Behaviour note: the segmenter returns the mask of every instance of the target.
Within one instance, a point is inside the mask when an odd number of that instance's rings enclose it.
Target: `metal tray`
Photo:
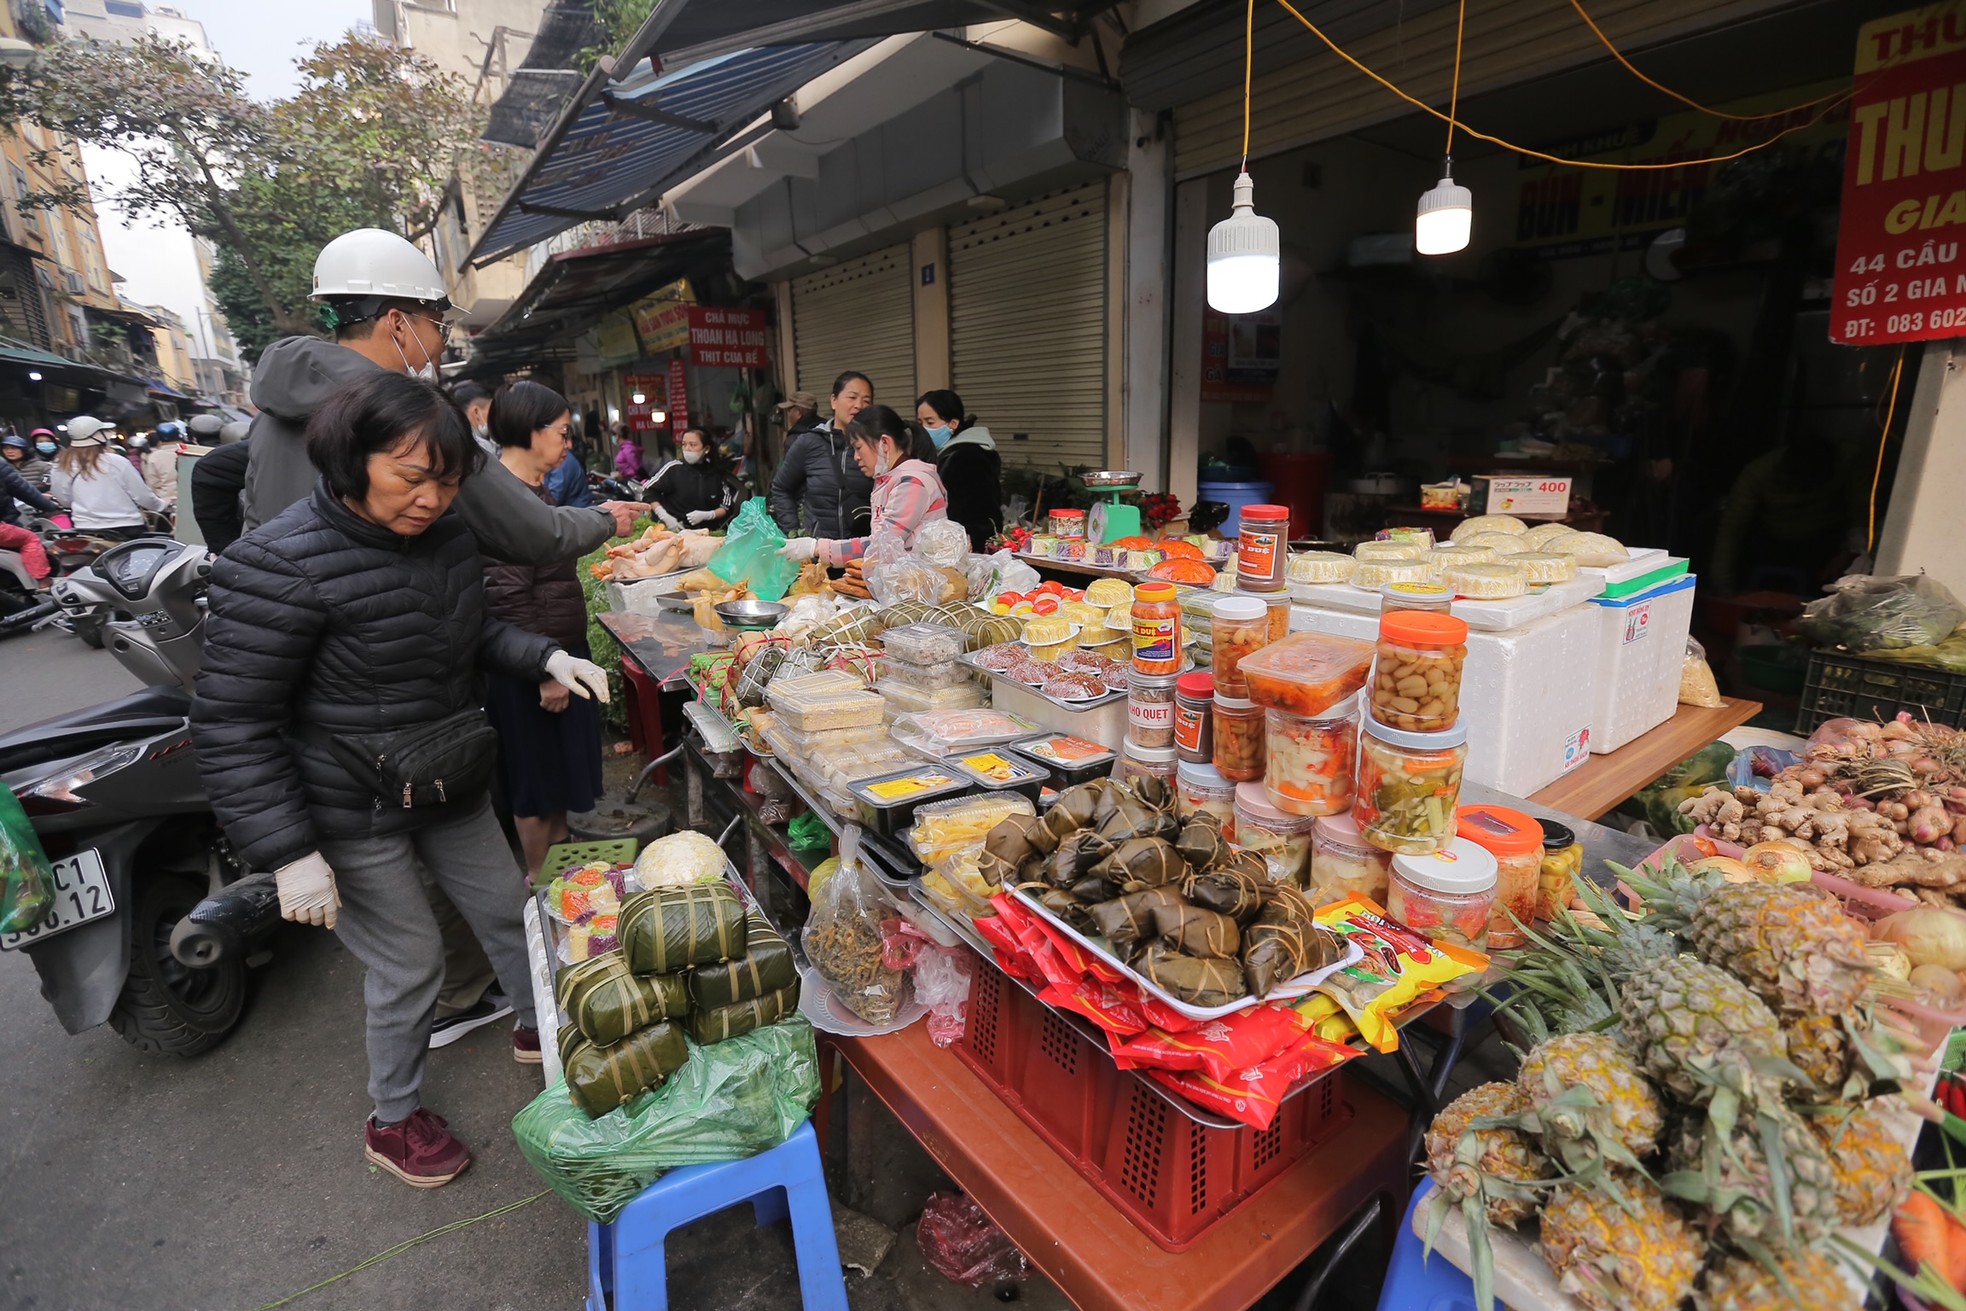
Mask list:
[[[1075,711],[1094,709],[1127,697],[1129,693],[1125,690],[1110,691],[1098,697],[1080,700],[1069,700],[1045,694],[1039,687],[1034,687],[996,671],[989,670],[975,661],[973,652],[967,652],[958,660],[970,668],[995,680],[999,679],[1063,709]]]

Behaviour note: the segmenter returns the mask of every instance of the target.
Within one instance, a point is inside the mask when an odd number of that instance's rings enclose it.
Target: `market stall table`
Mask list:
[[[1710,708],[1680,705],[1673,717],[1615,751],[1591,757],[1586,763],[1534,794],[1531,799],[1554,810],[1593,819],[1602,816],[1673,767],[1729,731],[1747,722],[1762,710],[1760,702],[1724,697],[1722,707]]]

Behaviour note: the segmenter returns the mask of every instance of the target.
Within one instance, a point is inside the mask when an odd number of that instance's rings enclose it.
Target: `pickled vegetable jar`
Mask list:
[[[1349,814],[1334,814],[1319,818],[1314,825],[1310,882],[1315,899],[1322,904],[1353,895],[1363,896],[1382,906],[1386,904],[1392,855],[1366,842]]]
[[[1433,733],[1448,730],[1457,722],[1463,668],[1466,660],[1467,623],[1452,616],[1422,611],[1397,611],[1382,615],[1370,689],[1370,714],[1383,725],[1408,732]]]
[[[1158,778],[1171,787],[1175,786],[1178,761],[1173,747],[1155,748],[1140,746],[1130,741],[1125,744],[1113,769],[1112,777],[1119,782],[1130,783],[1146,777]]]
[[[1282,640],[1289,635],[1292,598],[1286,590],[1281,593],[1270,593],[1264,598],[1268,609],[1269,642],[1274,643]]]
[[[1133,664],[1136,671],[1150,675],[1165,675],[1179,672],[1183,660],[1181,634],[1180,609],[1172,583],[1141,583],[1135,590],[1130,614],[1133,646]]]
[[[1346,703],[1342,714],[1311,718],[1272,709],[1265,712],[1266,731],[1265,790],[1272,804],[1289,813],[1311,816],[1347,814],[1352,806],[1357,734],[1357,713],[1354,703]]]
[[[1413,733],[1389,728],[1368,716],[1360,721],[1357,779],[1352,814],[1366,840],[1388,851],[1424,854],[1435,851],[1455,837],[1455,818],[1466,755],[1467,728],[1463,724],[1443,733]]]
[[[1178,676],[1175,687],[1174,742],[1180,760],[1186,763],[1212,766],[1213,736],[1212,720],[1213,714],[1214,680],[1211,674],[1198,671]]]
[[[1544,833],[1539,821],[1522,811],[1491,805],[1460,806],[1456,814],[1457,836],[1476,843],[1496,858],[1498,870],[1488,941],[1492,948],[1522,947],[1527,940],[1522,927],[1535,920]]]
[[[1267,607],[1260,597],[1232,595],[1223,598],[1214,606],[1211,631],[1212,668],[1216,691],[1234,697],[1247,697],[1248,684],[1240,669],[1241,661],[1270,643]]]
[[[1270,880],[1303,888],[1307,886],[1314,818],[1292,815],[1271,806],[1260,784],[1244,783],[1237,786],[1235,796],[1236,826],[1234,844],[1240,850],[1254,852],[1264,859]]]
[[[1584,850],[1571,828],[1553,821],[1542,819],[1543,848],[1538,877],[1537,918],[1546,921],[1554,918],[1558,911],[1569,904],[1583,867]]]
[[[1392,856],[1387,905],[1388,916],[1430,939],[1482,950],[1486,949],[1497,878],[1496,860],[1487,850],[1465,839],[1455,838],[1438,851],[1424,854],[1400,853]]]
[[[1245,698],[1226,696],[1218,690],[1214,699],[1213,720],[1213,765],[1225,778],[1238,782],[1248,782],[1262,778],[1265,771],[1264,710]]]
[[[1448,613],[1455,596],[1453,590],[1438,583],[1430,582],[1398,582],[1386,584],[1379,589],[1382,599],[1381,613],[1401,611]]]
[[[1220,821],[1225,838],[1233,843],[1236,831],[1234,799],[1237,784],[1225,779],[1211,765],[1183,762],[1178,765],[1176,780],[1176,816],[1184,825],[1194,814],[1205,811],[1215,814]]]
[[[1087,537],[1087,515],[1083,509],[1054,509],[1049,514],[1048,527],[1051,534],[1061,539],[1074,539],[1082,541]]]

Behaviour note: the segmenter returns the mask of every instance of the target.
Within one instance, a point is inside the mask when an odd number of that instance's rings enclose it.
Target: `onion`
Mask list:
[[[1810,881],[1813,869],[1807,847],[1792,839],[1779,839],[1756,844],[1745,852],[1741,861],[1757,879],[1764,882],[1793,883]]]
[[[1918,965],[1910,971],[1908,981],[1928,1004],[1944,1006],[1957,1004],[1966,994],[1966,986],[1958,973],[1937,965]]]
[[[1917,965],[1936,965],[1955,971],[1966,968],[1966,915],[1954,910],[1928,905],[1897,912],[1877,922],[1873,935],[1875,939],[1900,945]]]
[[[1757,874],[1740,860],[1724,856],[1712,856],[1697,861],[1688,867],[1691,873],[1717,872],[1725,881],[1733,883],[1746,883],[1764,881]]]
[[[1872,967],[1888,977],[1901,981],[1908,981],[1914,967],[1911,959],[1904,949],[1893,943],[1873,941],[1866,944],[1866,953]]]

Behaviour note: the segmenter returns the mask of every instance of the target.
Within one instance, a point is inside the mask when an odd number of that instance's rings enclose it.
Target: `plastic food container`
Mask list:
[[[1026,554],[1034,557],[1049,558],[1057,554],[1060,541],[1059,537],[1054,533],[1047,532],[1033,535],[1029,542]]]
[[[1264,598],[1267,607],[1268,641],[1273,644],[1288,636],[1290,629],[1290,613],[1292,600],[1287,588],[1281,592],[1267,594]]]
[[[1152,749],[1173,749],[1176,742],[1175,735],[1177,676],[1172,674],[1160,675],[1143,674],[1136,669],[1130,674],[1127,744]]]
[[[883,648],[892,660],[918,666],[945,665],[958,659],[968,648],[968,636],[960,629],[952,626],[928,623],[916,623],[888,629],[882,635]]]
[[[1262,597],[1243,595],[1230,595],[1219,599],[1214,608],[1211,630],[1212,668],[1216,691],[1235,697],[1246,696],[1247,683],[1239,668],[1243,659],[1270,644],[1268,609]]]
[[[855,782],[848,788],[862,824],[882,837],[894,837],[913,822],[916,811],[921,805],[968,789],[973,785],[955,771],[931,766],[923,766]]]
[[[1287,589],[1286,568],[1290,513],[1288,506],[1261,504],[1252,504],[1241,507],[1237,562],[1238,586],[1244,591],[1267,592]]]
[[[1343,713],[1311,719],[1272,709],[1265,712],[1265,791],[1272,805],[1291,814],[1321,816],[1349,813],[1353,800],[1357,734],[1356,704],[1348,703]]]
[[[1389,727],[1412,733],[1433,733],[1447,730],[1457,723],[1463,667],[1466,663],[1468,624],[1450,615],[1402,611],[1382,615],[1369,701],[1371,717]]]
[[[894,678],[890,676],[882,678],[878,691],[888,705],[890,715],[895,716],[944,709],[978,708],[988,705],[989,692],[972,682],[939,685],[932,690],[917,687],[905,681]]]
[[[1440,570],[1440,580],[1443,585],[1453,589],[1456,595],[1476,600],[1500,600],[1525,595],[1528,585],[1526,571],[1515,565],[1511,556],[1507,561],[1456,565]]]
[[[1358,563],[1397,561],[1419,561],[1424,559],[1429,549],[1424,542],[1403,539],[1363,541],[1354,548],[1353,558]]]
[[[1542,861],[1544,832],[1539,822],[1524,812],[1494,805],[1473,805],[1457,809],[1457,836],[1484,848],[1497,860],[1497,877],[1487,943],[1495,949],[1522,946],[1528,940],[1519,925],[1529,925],[1536,917],[1539,873]]]
[[[1350,581],[1352,585],[1367,590],[1376,591],[1389,583],[1430,581],[1430,566],[1422,560],[1402,558],[1361,559]],[[1383,543],[1379,545],[1397,546],[1401,543]],[[1372,543],[1361,543],[1361,548]]]
[[[855,680],[853,690],[825,690],[814,692],[784,691],[776,681],[767,688],[767,700],[773,712],[786,726],[803,733],[879,725],[884,718],[885,702],[875,693],[862,689]]]
[[[1171,788],[1175,785],[1178,761],[1173,747],[1157,748],[1139,746],[1129,741],[1122,750],[1113,768],[1112,777],[1121,782],[1130,782],[1147,777],[1159,778]]]
[[[1311,889],[1316,900],[1321,904],[1360,894],[1381,906],[1386,905],[1392,855],[1366,842],[1350,814],[1329,815],[1318,818],[1313,829],[1313,849],[1310,873]]]
[[[1010,744],[1010,750],[1045,767],[1066,787],[1110,774],[1117,754],[1098,743],[1069,735],[1053,733],[1027,739]]]
[[[1087,516],[1085,510],[1073,509],[1055,509],[1049,513],[1048,526],[1050,533],[1062,541],[1073,539],[1083,541],[1087,535]]]
[[[1287,883],[1300,888],[1307,888],[1314,818],[1294,815],[1280,810],[1270,803],[1259,783],[1242,783],[1237,786],[1235,797],[1236,823],[1234,845],[1241,850],[1255,852],[1264,858],[1271,882]]]
[[[998,745],[1032,735],[1040,727],[1017,716],[991,709],[926,711],[895,720],[894,729],[898,738],[908,737],[938,756],[952,755],[973,747]]]
[[[985,750],[950,757],[941,763],[952,766],[973,783],[988,790],[1019,793],[1035,801],[1049,778],[1049,771],[1017,756],[1006,748],[998,750]]]
[[[971,681],[971,667],[954,660],[945,660],[932,664],[920,665],[902,661],[890,661],[881,674],[877,690],[898,683],[925,693],[932,693],[942,688],[967,684]]]
[[[1569,581],[1578,575],[1575,557],[1555,553],[1539,552],[1525,552],[1508,557],[1508,563],[1521,571],[1529,585],[1540,586]]]
[[[1536,919],[1546,921],[1553,919],[1559,910],[1568,905],[1583,869],[1584,850],[1573,831],[1565,825],[1551,820],[1539,820],[1543,833],[1543,852],[1539,867]]]
[[[1214,680],[1212,674],[1198,671],[1177,676],[1174,733],[1174,742],[1181,762],[1207,765],[1212,763]]]
[[[1391,918],[1430,939],[1485,951],[1498,876],[1495,857],[1471,841],[1455,838],[1439,851],[1424,854],[1402,853],[1393,855],[1386,910]]]
[[[1388,851],[1424,854],[1435,851],[1455,837],[1455,816],[1467,750],[1465,724],[1441,733],[1419,734],[1388,728],[1368,716],[1360,720],[1359,753],[1353,816],[1366,840]]]
[[[1211,765],[1182,762],[1178,765],[1176,781],[1176,815],[1183,824],[1195,814],[1205,811],[1215,814],[1220,821],[1225,838],[1233,842],[1236,829],[1236,818],[1234,802],[1237,784],[1226,779]]]
[[[980,846],[990,828],[1005,818],[1035,813],[1030,799],[1014,794],[999,793],[948,798],[919,805],[907,840],[915,855],[925,863],[973,844]]]
[[[1130,615],[1134,666],[1138,672],[1150,675],[1163,675],[1178,672],[1182,663],[1180,607],[1172,583],[1141,583],[1135,589]]]
[[[1243,659],[1239,667],[1249,686],[1248,695],[1256,704],[1314,718],[1353,696],[1366,682],[1375,649],[1370,642],[1300,631]]]
[[[1178,603],[1180,607],[1184,641],[1191,635],[1206,636],[1212,633],[1213,612],[1215,604],[1223,599],[1222,595],[1205,588],[1180,588],[1178,592]]]
[[[1387,584],[1379,590],[1382,598],[1381,614],[1397,611],[1448,613],[1455,596],[1453,589],[1435,582],[1403,582]]]
[[[1219,691],[1215,695],[1213,711],[1213,742],[1212,764],[1226,778],[1240,783],[1262,779],[1265,769],[1263,708],[1246,698],[1226,696]]]
[[[831,751],[862,751],[871,747],[887,745],[890,741],[885,724],[812,732],[799,731],[781,718],[776,718],[771,727],[773,740],[784,744],[796,757],[809,758]]]

